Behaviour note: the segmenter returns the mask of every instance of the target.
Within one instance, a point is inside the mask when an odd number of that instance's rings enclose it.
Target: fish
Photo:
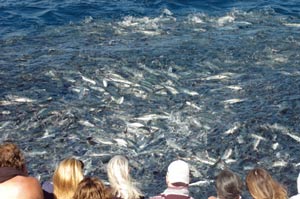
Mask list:
[[[25,97],[22,97],[14,95],[8,95],[7,97],[10,101],[20,103],[31,103],[36,102],[36,100]]]
[[[245,101],[245,99],[232,98],[234,99],[230,99],[223,101],[223,103],[228,104],[233,104]]]
[[[233,134],[240,128],[240,124],[239,123],[235,123],[233,127],[224,132],[225,135]]]
[[[137,120],[146,121],[160,119],[169,119],[170,117],[171,116],[167,113],[163,114],[165,115],[161,114],[148,114],[135,118]]]
[[[96,81],[93,80],[84,76],[81,76],[83,81],[87,82],[93,85],[96,85]]]
[[[122,147],[127,147],[128,146],[128,142],[125,140],[120,138],[117,138],[113,139],[117,144],[118,145]]]
[[[261,140],[265,140],[264,141],[267,139],[263,137],[255,134],[251,134],[251,137],[255,138],[255,141],[253,143],[253,150],[257,150],[258,145],[259,145]]]
[[[206,186],[214,182],[214,180],[199,180],[201,181],[197,181],[189,184],[190,187],[195,186]]]
[[[273,162],[272,167],[283,167],[287,166],[288,163],[286,161],[280,160],[278,161]]]
[[[233,150],[230,148],[228,148],[228,150],[227,148],[221,158],[223,160],[225,160],[229,158],[232,154]]]
[[[186,104],[189,106],[191,106],[191,107],[196,109],[197,110],[202,110],[202,108],[191,102],[187,101],[186,100]]]
[[[91,128],[96,126],[89,121],[87,120],[79,120],[78,123],[82,125],[87,127],[91,127]]]

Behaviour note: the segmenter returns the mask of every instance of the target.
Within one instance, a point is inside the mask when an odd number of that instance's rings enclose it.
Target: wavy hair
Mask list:
[[[249,191],[253,198],[258,199],[286,199],[288,198],[287,194],[287,190],[279,183],[273,179],[271,175],[264,169],[260,168],[257,168],[252,170],[247,174],[246,179],[246,183]]]
[[[73,199],[107,199],[109,198],[106,192],[106,189],[104,185],[98,178],[92,177],[85,177],[78,185],[77,189],[73,197]]]
[[[216,188],[218,196],[218,198],[227,199],[239,199],[241,195],[243,187],[243,184],[241,178],[230,170],[222,170],[218,175],[216,179]]]
[[[130,175],[129,170],[129,165],[128,161],[126,157],[119,155],[115,155],[109,162],[107,166],[107,173],[111,188],[111,195],[112,195],[119,198],[126,199],[137,199],[144,195],[141,192],[135,185]]]
[[[23,154],[16,144],[8,142],[7,142],[0,145],[0,167],[11,167],[19,170],[24,171],[26,170],[25,163],[25,159]]]
[[[83,162],[74,158],[68,158],[61,161],[55,171],[53,177],[53,181],[54,193],[55,199],[71,199],[73,196],[79,183],[83,178]]]

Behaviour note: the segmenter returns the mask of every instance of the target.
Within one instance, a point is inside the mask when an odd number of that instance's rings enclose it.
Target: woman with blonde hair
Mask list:
[[[74,195],[73,198],[74,199],[107,199],[109,198],[106,192],[106,189],[104,185],[98,178],[92,177],[85,177],[78,185]]]
[[[260,168],[256,168],[256,169],[251,170],[248,174],[246,178],[246,182],[249,192],[254,199],[286,199],[288,198],[287,194],[287,190],[279,183],[273,179],[271,175],[264,169]]]
[[[126,157],[119,155],[115,155],[109,162],[107,166],[107,171],[108,177],[110,184],[110,194],[116,199],[137,199],[144,198],[144,197],[140,190],[136,187],[130,175],[129,170],[129,165],[128,161]]]
[[[60,162],[60,163],[56,169],[53,176],[53,191],[55,199],[72,199],[73,196],[80,181],[84,178],[83,173],[83,166],[84,168],[83,162],[74,158],[67,158]]]

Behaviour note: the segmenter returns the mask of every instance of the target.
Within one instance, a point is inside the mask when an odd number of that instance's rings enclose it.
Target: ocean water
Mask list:
[[[44,181],[50,179],[58,162],[71,155],[84,160],[87,175],[95,175],[107,182],[105,166],[114,154],[123,154],[129,158],[134,178],[141,184],[141,188],[148,197],[164,190],[166,169],[170,162],[179,157],[191,164],[191,191],[195,198],[205,198],[214,193],[214,179],[220,170],[227,167],[236,172],[244,179],[248,171],[255,167],[263,167],[288,188],[290,196],[296,193],[296,179],[299,172],[300,114],[300,4],[295,0],[286,2],[276,0],[262,1],[222,1],[218,0],[202,1],[164,1],[160,0],[146,1],[121,0],[105,1],[34,1],[0,0],[0,140],[14,140],[25,152],[30,174]]]

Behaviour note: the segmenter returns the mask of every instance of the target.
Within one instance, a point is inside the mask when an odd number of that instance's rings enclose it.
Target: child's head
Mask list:
[[[242,192],[243,185],[242,181],[239,176],[232,172],[233,171],[226,170],[222,170],[218,175],[216,179],[216,186],[218,198],[223,199],[239,199]]]

